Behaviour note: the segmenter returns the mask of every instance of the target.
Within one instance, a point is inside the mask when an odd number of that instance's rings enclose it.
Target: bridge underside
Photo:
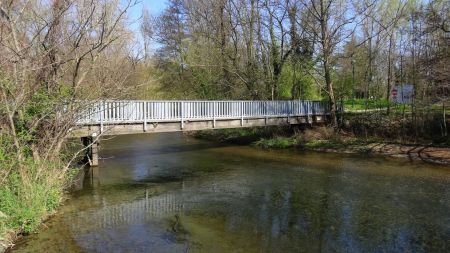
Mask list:
[[[193,120],[165,122],[150,122],[144,123],[140,122],[136,123],[118,123],[110,125],[88,125],[78,126],[71,131],[71,137],[82,137],[100,135],[119,135],[145,133],[171,132],[182,131],[193,131],[213,129],[240,128],[263,126],[278,126],[289,125],[312,124],[323,123],[327,120],[325,115],[316,115],[312,116],[298,116],[266,118],[247,118],[241,119]]]
[[[70,132],[70,137],[81,137],[86,149],[85,161],[88,161],[91,166],[96,166],[98,162],[98,140],[100,136],[183,131],[193,131],[213,129],[239,128],[265,126],[277,126],[322,123],[326,121],[329,110],[327,103],[322,101],[285,100],[281,101],[199,101],[155,101],[126,100],[122,101],[99,101],[88,104],[80,112],[76,120],[76,126]]]

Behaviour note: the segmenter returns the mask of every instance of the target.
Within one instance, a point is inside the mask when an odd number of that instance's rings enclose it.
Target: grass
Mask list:
[[[298,141],[296,138],[288,137],[275,137],[273,138],[264,138],[257,141],[253,143],[253,145],[258,146],[265,148],[289,148],[293,147],[298,146]]]
[[[384,99],[351,99],[344,101],[344,105],[347,110],[357,110],[376,109],[387,108],[390,102],[388,100]],[[391,102],[391,106],[394,106],[393,102],[392,104]]]
[[[258,127],[256,128],[234,129],[229,129],[209,131],[202,131],[195,133],[195,136],[200,138],[224,142],[243,144],[248,144],[264,148],[282,149],[293,148],[297,148],[310,150],[329,149],[343,149],[360,144],[364,141],[356,138],[343,138],[340,134],[336,134],[332,128],[324,127],[317,127],[313,129],[307,129],[302,132],[297,131],[293,128],[273,127]]]
[[[9,153],[7,149],[7,145],[1,145],[0,151],[0,243],[6,246],[11,244],[17,234],[28,234],[33,232],[37,229],[44,219],[54,212],[63,199],[65,186],[75,175],[76,170],[65,171],[60,161],[42,161],[36,160],[31,156],[26,157],[19,163],[13,154]]]
[[[0,208],[1,212],[0,225],[0,240],[9,241],[8,234],[14,234],[18,232],[27,234],[33,232],[41,223],[45,217],[58,207],[63,197],[64,181],[60,178],[62,174],[55,165],[45,164],[40,164],[34,161],[28,160],[25,166],[17,171],[12,172],[6,177],[6,181],[0,187]],[[45,172],[43,169],[45,165]]]
[[[357,111],[379,109],[387,109],[388,105],[393,113],[401,113],[405,112],[408,113],[412,111],[412,106],[409,104],[397,104],[389,101],[385,99],[349,99],[344,101],[345,110],[348,112]],[[444,109],[442,104],[434,104],[427,106],[417,106],[416,110],[419,111],[439,113],[442,113]],[[447,113],[450,112],[450,105],[446,105],[445,109]]]

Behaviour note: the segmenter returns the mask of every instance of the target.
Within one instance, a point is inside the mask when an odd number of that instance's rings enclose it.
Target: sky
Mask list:
[[[133,20],[137,20],[141,17],[142,13],[142,10],[145,8],[149,11],[152,16],[156,16],[160,14],[164,9],[167,5],[167,0],[140,0],[138,4],[131,9],[128,15]]]
[[[152,15],[158,15],[166,6],[167,5],[167,1],[165,0],[143,0],[142,3],[142,7],[144,7],[148,9]]]
[[[142,41],[140,38],[141,36],[139,32],[139,27],[140,19],[142,15],[142,12],[144,8],[148,10],[153,17],[157,16],[162,13],[162,12],[165,8],[167,5],[167,0],[139,0],[138,4],[132,7],[127,14],[130,22],[129,26],[132,30],[136,32],[135,34],[138,38],[137,37],[138,41]],[[159,44],[158,46],[155,42],[154,44],[150,45],[152,49],[158,48]],[[127,0],[122,0],[125,1]]]

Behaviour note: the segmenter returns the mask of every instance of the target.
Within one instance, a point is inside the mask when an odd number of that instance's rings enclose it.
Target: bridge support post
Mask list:
[[[267,106],[268,102],[266,101],[264,102],[265,116],[265,125],[267,125],[268,115],[268,104]]]
[[[144,132],[147,132],[147,102],[144,101],[143,104],[143,110],[144,116],[143,114],[144,123],[143,128]]]
[[[241,119],[241,126],[243,126],[244,122],[244,103],[242,100],[240,104]]]
[[[91,162],[90,166],[98,166],[98,142],[93,142],[91,148]]]
[[[103,125],[104,117],[105,109],[105,105],[104,101],[102,101],[100,107],[101,105],[100,112],[100,133],[103,133],[104,129],[104,123]]]
[[[98,166],[98,159],[99,161],[98,152],[98,142],[99,141],[95,140],[95,136],[89,136],[87,137],[82,137],[81,139],[83,144],[86,148],[85,159],[84,157],[84,162],[89,163],[90,166],[93,167]]]
[[[180,102],[180,107],[182,108],[180,108],[181,124],[181,130],[185,129],[184,128],[184,103],[182,102]]]
[[[216,126],[216,118],[217,104],[215,100],[213,103],[213,128],[217,127]]]
[[[290,115],[293,114],[292,111],[293,105],[291,100],[289,103],[288,101],[288,105],[287,118],[287,123],[290,124]]]

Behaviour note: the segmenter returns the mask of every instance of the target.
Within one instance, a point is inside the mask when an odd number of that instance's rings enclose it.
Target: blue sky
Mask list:
[[[167,0],[141,0],[138,4],[134,6],[129,10],[127,14],[129,18],[131,23],[130,26],[133,30],[138,31],[139,29],[139,20],[142,14],[143,9],[145,8],[149,11],[152,16],[156,16],[160,14],[164,9],[167,5]],[[127,0],[122,0],[125,1]]]
[[[142,11],[145,7],[149,11],[152,16],[156,16],[160,14],[163,11],[167,4],[167,0],[141,0],[138,4],[131,9],[128,15],[133,20],[139,19],[142,13]]]
[[[167,3],[167,1],[165,0],[143,0],[142,3],[142,7],[144,7],[148,9],[152,15],[156,15],[160,13],[166,7]]]
[[[149,11],[152,16],[157,16],[164,10],[167,5],[167,0],[141,0],[137,5],[132,7],[129,11],[127,15],[128,15],[130,22],[130,23],[129,27],[136,32],[135,34],[138,38],[137,37],[138,41],[142,41],[140,39],[141,36],[139,32],[139,27],[140,19],[142,15],[142,10],[145,8]],[[157,43],[150,46],[154,49],[158,47]]]

